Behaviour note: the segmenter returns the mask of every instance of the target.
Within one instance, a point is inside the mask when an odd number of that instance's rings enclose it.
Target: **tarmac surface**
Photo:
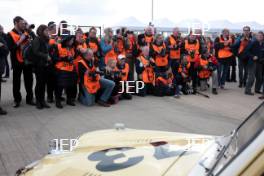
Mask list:
[[[2,98],[1,103],[2,107],[8,111],[8,116],[0,116],[0,176],[13,176],[16,170],[36,160],[38,160],[48,153],[50,140],[61,138],[74,138],[86,132],[96,130],[113,128],[115,123],[122,123],[129,128],[178,132],[198,133],[200,134],[221,135],[228,134],[240,123],[263,101],[258,100],[258,95],[252,96],[244,95],[244,90],[237,87],[238,83],[227,83],[227,90],[219,90],[219,95],[212,95],[210,89],[206,92],[210,97],[209,99],[199,95],[192,95],[182,96],[179,100],[172,97],[156,97],[150,96],[145,98],[134,96],[132,101],[124,100],[109,108],[101,107],[97,105],[93,107],[87,107],[83,106],[78,103],[76,107],[65,106],[62,110],[55,108],[55,104],[51,104],[51,109],[38,110],[34,107],[26,105],[25,100],[25,93],[23,84],[21,85],[23,96],[22,106],[17,109],[13,108],[12,86],[10,78],[7,83],[2,83]]]

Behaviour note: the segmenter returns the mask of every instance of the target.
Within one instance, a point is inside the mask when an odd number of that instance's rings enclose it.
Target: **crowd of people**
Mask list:
[[[13,73],[13,89],[14,107],[17,108],[21,106],[22,96],[20,90],[22,72],[24,79],[24,84],[26,92],[26,103],[39,109],[50,108],[49,104],[54,102],[57,108],[63,108],[64,100],[67,105],[74,106],[77,100],[85,106],[90,106],[96,103],[107,108],[123,99],[132,100],[132,95],[127,92],[120,92],[122,85],[128,86],[127,82],[135,81],[134,85],[139,81],[144,82],[144,88],[137,91],[136,95],[141,96],[151,95],[160,96],[173,96],[179,99],[181,95],[196,94],[207,90],[211,87],[213,94],[218,94],[218,89],[225,89],[226,82],[236,82],[236,67],[238,61],[239,77],[238,86],[245,89],[245,95],[254,95],[252,88],[255,82],[255,93],[264,93],[263,81],[264,65],[264,35],[262,31],[253,34],[249,26],[245,26],[242,33],[238,35],[231,34],[228,29],[223,29],[221,35],[213,39],[202,35],[202,31],[191,32],[186,36],[181,35],[179,28],[173,28],[172,34],[165,38],[162,34],[158,34],[152,26],[145,27],[145,33],[137,34],[124,28],[118,29],[114,32],[111,28],[105,28],[103,37],[98,37],[96,28],[92,27],[85,34],[80,27],[75,31],[74,36],[67,28],[67,21],[62,21],[58,24],[51,21],[47,25],[41,24],[34,33],[34,25],[29,25],[22,17],[18,16],[13,19],[14,27],[11,31],[5,34],[1,25],[0,28],[0,72],[2,76],[1,83],[9,76],[8,53],[10,56]],[[33,87],[34,73],[36,81],[34,92]],[[0,114],[8,113],[1,108]],[[259,99],[264,99],[261,95]]]

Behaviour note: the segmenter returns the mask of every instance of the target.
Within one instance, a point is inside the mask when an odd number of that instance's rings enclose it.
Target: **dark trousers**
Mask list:
[[[144,86],[144,88],[139,90],[138,94],[139,96],[143,96],[150,95],[154,93],[154,88],[153,84],[149,83],[145,83]],[[141,81],[143,80],[139,80],[137,81]]]
[[[53,67],[54,66],[48,66],[47,69],[47,97],[52,100],[53,100],[54,95],[55,91],[56,81],[56,76],[55,71]]]
[[[180,64],[180,60],[174,59],[170,59],[169,63],[173,74],[175,78],[175,76],[178,74],[178,69]]]
[[[189,71],[192,82],[192,87],[194,91],[196,91],[198,80],[197,70],[194,65],[196,64],[193,62],[192,61],[190,67]]]
[[[47,68],[45,67],[38,67],[38,69],[37,67],[35,71],[36,79],[35,93],[36,101],[40,103],[41,103],[45,101],[45,88],[47,84]]]
[[[1,90],[2,81],[0,81],[0,101],[1,99],[1,94],[2,96],[1,92],[2,88]]]
[[[261,90],[261,86],[263,86],[264,70],[264,64],[262,63],[257,62],[256,65],[256,80],[255,87],[255,91],[257,91],[257,92]]]
[[[67,97],[67,101],[71,101],[74,100],[75,96],[75,92],[76,88],[75,87],[77,86],[71,86],[65,87],[57,85],[55,89],[55,93],[56,101],[60,101],[60,100],[62,96],[63,90],[65,90]]]
[[[9,58],[5,57],[5,77],[9,77],[10,75],[10,69],[8,61],[8,59]]]
[[[134,66],[135,68],[134,64],[135,66],[135,61],[133,57],[131,56],[132,57],[128,57],[126,60],[126,62],[129,66],[128,81],[134,81],[134,76],[135,70]]]
[[[173,75],[173,81],[175,88],[176,91],[175,94],[179,95],[180,91],[179,87],[180,83],[179,79],[178,78],[182,76],[180,75],[179,75],[178,71],[180,63],[180,60],[178,59],[170,59],[169,62]]]
[[[248,66],[248,60],[246,59],[238,59],[238,63],[239,75],[239,83],[240,85],[244,85],[245,87],[246,83],[246,82],[248,74],[248,69],[247,64]]]
[[[237,66],[236,62],[236,58],[232,58],[231,60],[230,58],[230,66],[229,64],[227,72],[227,76],[226,80],[229,81],[236,81],[236,64]]]
[[[27,95],[26,96],[26,101],[32,101],[33,97],[33,89],[32,91],[33,83],[33,79],[32,66],[26,66],[22,64],[17,64],[13,66],[13,93],[14,101],[18,103],[20,103],[22,99],[22,96],[20,91],[21,83],[21,75],[23,71],[24,80],[24,84],[26,91]]]

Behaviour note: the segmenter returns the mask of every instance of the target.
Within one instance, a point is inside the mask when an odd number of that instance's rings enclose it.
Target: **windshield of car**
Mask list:
[[[214,175],[211,173],[219,173],[224,168],[226,164],[239,154],[250,142],[252,142],[260,132],[264,130],[264,103],[262,103],[257,109],[250,114],[248,118],[239,125],[237,129],[233,132],[232,136],[226,146],[223,147],[214,166],[213,166],[208,175]]]

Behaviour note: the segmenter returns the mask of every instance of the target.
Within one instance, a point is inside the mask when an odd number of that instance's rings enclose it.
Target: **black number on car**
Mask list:
[[[98,161],[100,162],[96,165],[96,169],[103,172],[108,172],[115,171],[127,168],[135,165],[141,162],[144,158],[144,156],[130,157],[125,160],[127,161],[121,162],[114,162],[117,160],[123,158],[127,157],[126,156],[124,153],[124,152],[135,149],[136,148],[128,147],[121,147],[117,148],[114,148],[102,150],[91,154],[91,155],[88,156],[88,159],[92,161]],[[119,154],[110,155],[110,151],[117,151],[118,153]]]

